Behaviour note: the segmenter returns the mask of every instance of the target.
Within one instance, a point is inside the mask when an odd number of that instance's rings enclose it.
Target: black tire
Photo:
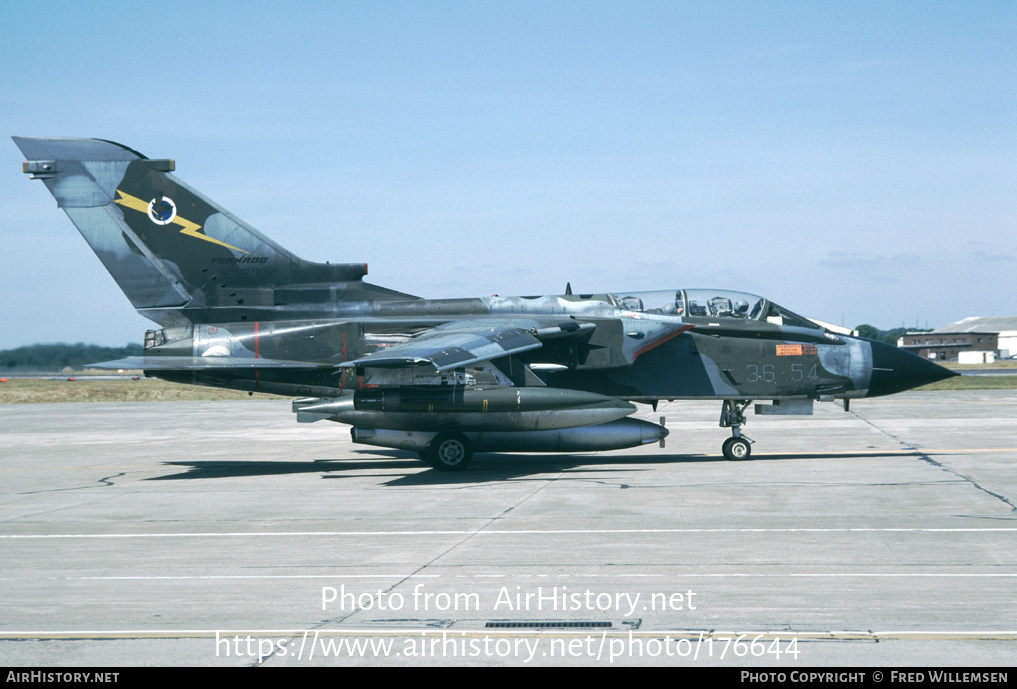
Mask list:
[[[430,448],[426,448],[417,453],[421,461],[429,466],[434,466],[434,462]]]
[[[462,471],[469,465],[473,454],[472,445],[465,436],[459,433],[440,433],[434,438],[429,446],[426,454],[430,460],[430,464],[439,471]]]
[[[751,454],[751,447],[750,443],[742,438],[731,437],[726,440],[723,445],[723,452],[724,456],[727,460],[734,461],[747,460]]]

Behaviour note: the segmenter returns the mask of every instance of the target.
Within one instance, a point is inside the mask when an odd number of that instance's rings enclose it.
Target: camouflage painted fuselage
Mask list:
[[[146,333],[144,356],[104,363],[108,368],[136,368],[172,381],[294,396],[299,421],[327,419],[352,424],[357,441],[413,449],[439,466],[463,468],[473,448],[542,450],[613,449],[662,440],[667,429],[644,420],[621,418],[635,411],[632,401],[655,403],[661,399],[724,399],[721,425],[734,429],[725,455],[747,457],[750,448],[739,432],[749,400],[774,400],[767,413],[811,413],[811,401],[890,394],[951,375],[948,370],[887,345],[833,332],[760,296],[722,290],[689,289],[548,296],[427,300],[364,282],[365,263],[313,263],[297,257],[172,175],[173,160],[150,160],[128,147],[99,139],[14,138],[26,157],[23,170],[42,180],[139,312],[164,327]]]
[[[191,326],[162,330],[171,342],[148,350],[150,357],[170,353],[194,357],[205,364],[203,370],[153,373],[177,381],[303,396],[331,396],[376,387],[454,383],[455,373],[486,383],[511,381],[513,365],[539,369],[542,363],[552,370],[526,379],[532,384],[583,390],[638,401],[666,399],[730,399],[851,398],[885,394],[891,390],[872,387],[873,353],[902,358],[897,350],[884,344],[816,329],[731,318],[649,314],[617,308],[613,294],[447,300],[403,300],[333,305],[337,318],[324,318]],[[540,348],[504,357],[509,361],[464,366],[458,371],[440,375],[429,369],[408,371],[362,366],[331,368],[408,340],[412,334],[464,319],[529,330],[563,321],[595,326],[577,336],[545,341]],[[330,368],[306,370],[276,369],[259,371],[216,370],[210,358],[217,353],[234,358],[317,362]]]

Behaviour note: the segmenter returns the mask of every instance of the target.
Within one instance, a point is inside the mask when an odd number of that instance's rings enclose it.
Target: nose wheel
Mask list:
[[[748,459],[751,453],[751,445],[748,439],[743,437],[730,437],[723,444],[722,449],[724,457],[728,460],[735,461]]]
[[[753,400],[724,400],[719,425],[723,428],[732,428],[732,436],[723,443],[722,449],[724,457],[728,460],[735,461],[748,459],[751,454],[751,445],[753,441],[741,433],[741,427],[746,421],[744,412]]]

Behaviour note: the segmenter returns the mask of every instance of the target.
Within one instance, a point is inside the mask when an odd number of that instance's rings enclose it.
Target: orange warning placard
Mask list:
[[[789,345],[785,344],[783,345],[776,345],[776,356],[798,356],[802,355],[802,345]]]

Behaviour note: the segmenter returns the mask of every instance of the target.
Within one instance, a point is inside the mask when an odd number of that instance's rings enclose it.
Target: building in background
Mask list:
[[[997,358],[1008,358],[1017,354],[1017,316],[999,317],[970,317],[940,327],[928,332],[908,332],[898,340],[898,346],[916,353],[925,358],[940,361],[958,361],[962,363],[990,363]]]

